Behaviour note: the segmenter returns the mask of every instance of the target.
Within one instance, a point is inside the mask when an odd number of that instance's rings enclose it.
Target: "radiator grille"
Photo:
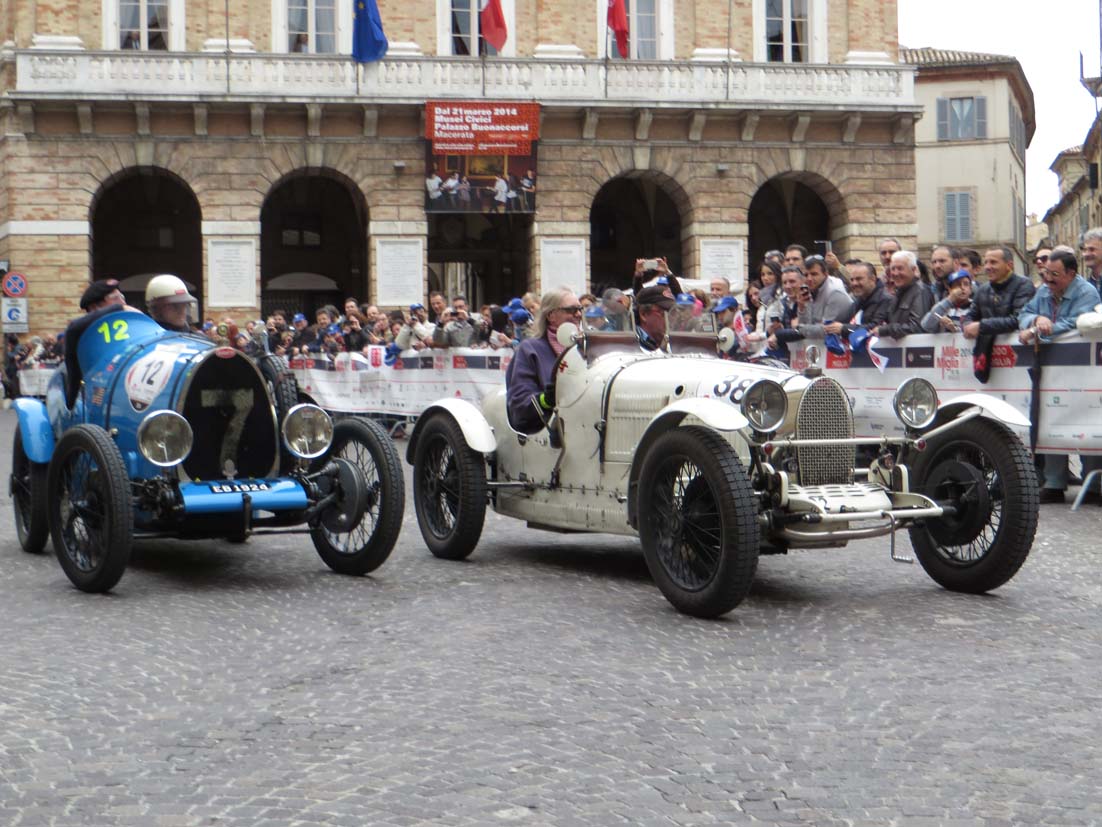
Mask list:
[[[851,438],[854,434],[852,413],[845,390],[834,380],[822,377],[811,383],[804,393],[798,408],[795,435],[797,439]],[[849,445],[823,446],[799,447],[796,451],[800,485],[807,486],[852,483],[856,446]]]

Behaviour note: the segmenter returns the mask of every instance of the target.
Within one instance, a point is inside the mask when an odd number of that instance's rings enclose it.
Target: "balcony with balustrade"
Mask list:
[[[360,65],[345,57],[276,54],[129,52],[24,49],[9,52],[6,59],[16,67],[6,94],[13,101],[93,101],[421,104],[428,99],[536,100],[547,107],[686,109],[887,113],[916,112],[912,67],[897,65],[760,64],[737,61],[609,61],[582,59],[402,57],[390,57],[378,63]]]

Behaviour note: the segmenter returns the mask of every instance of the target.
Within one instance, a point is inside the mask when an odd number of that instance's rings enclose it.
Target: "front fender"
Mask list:
[[[453,418],[460,427],[467,445],[474,450],[484,454],[493,453],[496,449],[496,441],[493,430],[479,408],[470,402],[462,399],[442,399],[432,404],[421,413],[409,441],[406,458],[408,463],[413,464],[416,446],[423,425],[434,412],[443,411]]]
[[[742,430],[750,424],[741,412],[728,403],[708,398],[688,398],[669,404],[651,418],[634,452],[629,479],[629,521],[634,527],[637,519],[635,494],[642,465],[654,441],[663,433],[679,426],[686,417],[693,416],[713,430],[725,432]]]
[[[1029,419],[1010,403],[983,393],[969,393],[954,398],[940,407],[934,420],[926,430],[943,425],[953,420],[966,410],[975,407],[980,408],[982,415],[1007,425],[1027,428],[1031,425]]]
[[[24,452],[30,461],[41,464],[49,463],[54,447],[54,435],[49,420],[45,403],[39,400],[24,397],[15,399],[12,404],[17,413]]]

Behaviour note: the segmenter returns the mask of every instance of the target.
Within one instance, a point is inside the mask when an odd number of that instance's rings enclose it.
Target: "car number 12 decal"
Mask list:
[[[146,409],[166,386],[172,374],[176,353],[154,352],[138,360],[127,372],[125,386],[127,396],[135,410],[140,412]]]

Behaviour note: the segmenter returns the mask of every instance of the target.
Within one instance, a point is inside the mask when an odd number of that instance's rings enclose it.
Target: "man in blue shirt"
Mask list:
[[[1054,249],[1042,270],[1043,283],[1019,314],[1020,339],[1023,343],[1048,342],[1055,336],[1075,329],[1079,315],[1091,311],[1101,301],[1098,291],[1077,272],[1077,261],[1072,253]],[[1069,478],[1067,455],[1044,454],[1044,484],[1039,496],[1042,503],[1063,503]],[[1102,466],[1102,457],[1083,457],[1083,478],[1091,471]]]

